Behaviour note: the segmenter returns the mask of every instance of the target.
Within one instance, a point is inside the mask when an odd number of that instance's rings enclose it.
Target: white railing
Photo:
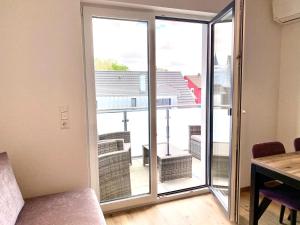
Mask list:
[[[97,110],[97,121],[98,133],[100,134],[119,131],[131,131],[132,156],[142,156],[142,145],[149,143],[149,130],[148,107],[133,107],[131,108]],[[157,142],[169,142],[182,149],[188,149],[189,144],[188,129],[188,125],[194,125],[201,124],[201,105],[192,104],[194,105],[175,105],[157,106]]]
[[[149,143],[149,116],[147,107],[131,107],[127,108],[97,110],[97,126],[99,134],[121,131],[130,131],[131,135],[132,155],[133,157],[142,155],[142,145]],[[181,149],[188,149],[189,145],[189,125],[201,125],[201,105],[197,104],[192,105],[173,105],[157,106],[157,142],[169,142]],[[224,117],[228,116],[228,112],[229,106],[214,106],[214,129],[215,131],[214,140],[221,141],[225,141],[229,140],[228,133],[230,125],[229,121]]]

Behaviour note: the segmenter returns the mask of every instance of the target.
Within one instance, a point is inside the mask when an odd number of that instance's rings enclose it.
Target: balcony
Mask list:
[[[164,193],[192,187],[203,185],[205,184],[205,152],[200,149],[201,142],[199,139],[199,156],[194,158],[190,151],[190,131],[189,127],[196,124],[200,129],[201,119],[201,106],[194,104],[192,105],[176,105],[158,106],[156,115],[157,117],[157,139],[158,147],[163,143],[170,148],[165,151],[166,156],[169,149],[169,154],[173,154],[173,148],[187,155],[191,155],[191,163],[192,171],[191,176],[177,179],[172,178],[166,181],[162,181],[159,177],[157,181],[158,187],[158,193]],[[99,135],[122,131],[130,131],[131,157],[130,173],[131,193],[132,196],[149,193],[149,184],[150,179],[149,172],[149,165],[145,162],[145,153],[143,148],[149,144],[149,129],[148,107],[131,107],[129,108],[97,110],[97,123]]]

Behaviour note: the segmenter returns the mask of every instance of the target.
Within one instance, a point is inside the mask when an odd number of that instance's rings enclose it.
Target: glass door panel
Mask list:
[[[231,133],[232,90],[232,66],[233,44],[233,10],[231,7],[217,17],[217,18],[211,25],[211,133],[210,142],[211,178],[210,182],[213,191],[220,201],[226,210],[228,211],[230,187],[230,181]]]
[[[202,110],[206,108],[201,105],[202,78],[207,75],[202,73],[202,62],[203,54],[207,54],[203,47],[203,41],[207,45],[206,38],[203,34],[207,29],[207,24],[203,24],[197,21],[184,21],[161,18],[157,18],[155,22],[156,24],[156,64],[157,70],[156,74],[157,134],[157,143],[158,177],[157,182],[158,190],[158,194],[172,193],[201,186],[206,184],[206,171],[205,152],[201,147],[202,136],[201,135],[201,120]],[[202,130],[202,135],[206,133]]]
[[[93,17],[92,22],[96,97],[97,103],[97,122],[98,144],[99,181],[100,190],[100,202],[106,202],[130,197],[150,193],[150,166],[145,166],[143,159],[143,146],[149,145],[149,98],[148,43],[148,23],[143,21],[136,21]]]

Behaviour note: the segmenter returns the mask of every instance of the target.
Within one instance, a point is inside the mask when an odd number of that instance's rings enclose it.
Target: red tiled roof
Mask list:
[[[189,75],[185,76],[186,78],[190,80],[190,81],[194,83],[194,85],[195,85],[199,88],[201,88],[201,76],[199,75]]]

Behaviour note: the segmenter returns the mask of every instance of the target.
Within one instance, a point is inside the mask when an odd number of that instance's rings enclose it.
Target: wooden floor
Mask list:
[[[106,215],[107,225],[152,225],[156,224],[161,225],[228,225],[233,225],[227,219],[222,210],[215,201],[214,197],[210,194],[206,194],[200,196],[183,199],[160,204],[152,206],[145,207],[111,215]]]
[[[280,205],[276,204],[277,203],[272,202],[262,216],[259,221],[259,225],[280,225],[279,221]],[[243,192],[241,193],[240,204],[240,225],[248,225],[249,223],[249,215],[250,197],[250,193],[248,192]],[[285,214],[284,224],[290,224],[290,223],[287,219],[290,210],[286,209]],[[300,214],[298,211],[297,224],[298,225],[299,224],[300,225]]]
[[[206,194],[204,195],[178,200],[151,206],[144,207],[114,214],[105,215],[107,221],[107,225],[152,225],[154,224],[165,225],[234,225],[228,221],[222,209],[217,203],[215,198],[210,194]],[[278,219],[279,217],[280,206],[272,202],[271,204],[260,220],[258,225],[279,225]],[[250,195],[249,192],[241,192],[240,211],[240,225],[249,225],[249,199]],[[287,219],[288,211],[286,211],[285,216],[284,224],[290,224]],[[297,224],[300,224],[300,213],[298,213]]]

